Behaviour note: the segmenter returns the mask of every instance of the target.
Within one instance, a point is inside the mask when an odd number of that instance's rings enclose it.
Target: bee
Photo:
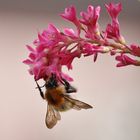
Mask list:
[[[66,111],[72,109],[80,110],[83,109],[87,109],[92,108],[92,106],[86,103],[75,99],[70,96],[69,93],[72,93],[78,91],[72,86],[71,86],[69,82],[68,83],[65,79],[61,79],[64,80],[60,83],[57,82],[55,74],[54,76],[53,74],[45,84],[46,89],[45,94],[43,92],[41,88],[37,82],[36,80],[37,88],[39,89],[41,97],[45,100],[46,100],[48,104],[47,109],[46,117],[45,120],[46,126],[50,129],[54,127],[57,123],[60,119],[61,120],[60,112]]]

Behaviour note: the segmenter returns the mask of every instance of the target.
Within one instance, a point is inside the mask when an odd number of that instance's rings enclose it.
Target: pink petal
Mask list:
[[[133,44],[129,47],[131,47],[131,50],[133,54],[139,57],[140,57],[140,47],[134,44]]]
[[[32,52],[36,51],[31,47],[32,46],[27,45],[26,44],[27,49]]]
[[[34,63],[31,61],[31,60],[27,59],[23,61],[23,63],[29,65]]]
[[[61,74],[62,78],[63,78],[68,81],[70,82],[73,81],[73,77],[72,79],[69,75],[65,74],[62,72]]]

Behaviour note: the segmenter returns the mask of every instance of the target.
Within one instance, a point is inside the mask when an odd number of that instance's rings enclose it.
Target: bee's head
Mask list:
[[[46,85],[46,88],[56,88],[58,85],[56,78],[56,77],[53,73],[52,75],[48,81]]]

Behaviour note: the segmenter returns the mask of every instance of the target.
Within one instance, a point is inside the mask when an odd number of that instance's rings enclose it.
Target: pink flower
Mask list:
[[[89,43],[87,43],[83,45],[83,49],[82,52],[86,58],[86,56],[94,55],[93,58],[94,63],[97,59],[98,53],[98,51],[95,51],[94,47],[97,47]]]
[[[45,66],[47,62],[48,64],[48,61],[47,61],[45,53],[42,51],[43,52],[38,52],[37,49],[33,49],[32,47],[28,46],[27,47],[30,52],[29,57],[30,58],[25,60],[22,62],[28,65],[29,65],[30,69],[29,68],[29,72],[32,76],[33,74],[36,80],[37,80],[44,77],[45,73]]]
[[[72,63],[74,59],[74,58],[78,57],[79,59],[81,55],[81,51],[79,49],[75,49],[77,50],[70,52],[72,51],[66,50],[61,51],[61,53],[59,53],[60,59],[61,57],[60,61],[61,65],[63,65],[67,66],[68,69],[72,69]]]
[[[81,26],[78,19],[76,15],[76,8],[73,6],[71,6],[67,8],[66,7],[64,13],[60,14],[60,16],[67,20],[71,21],[72,22],[76,25],[79,30],[80,30]]]
[[[94,55],[93,59],[94,61],[94,63],[97,59],[98,54],[101,53],[106,53],[110,51],[110,49],[109,48],[105,46],[95,45],[88,43],[86,43],[82,45],[82,52],[84,56],[87,56]]]
[[[116,60],[120,62],[117,64],[117,67],[120,67],[130,65],[140,66],[140,63],[138,61],[131,58],[124,54],[119,55],[121,56],[116,56]]]
[[[60,14],[62,17],[70,21],[75,22],[73,21],[77,20],[76,14],[76,10],[74,6],[69,6],[71,7],[65,8],[65,12],[62,14]]]
[[[48,28],[42,32],[38,34],[38,38],[32,43],[35,45],[35,49],[30,46],[26,46],[29,51],[29,55],[27,59],[22,62],[29,66],[29,73],[34,76],[35,80],[43,79],[46,80],[53,74],[55,74],[58,81],[62,81],[62,78],[68,81],[72,81],[73,79],[62,71],[63,66],[65,66],[69,69],[72,69],[72,64],[75,58],[79,58],[83,55],[84,56],[88,56],[92,55],[95,62],[99,53],[111,53],[113,55],[120,53],[122,54],[115,57],[118,62],[117,67],[125,66],[130,65],[140,66],[140,61],[134,59],[124,54],[126,53],[135,57],[140,57],[140,46],[132,44],[129,48],[125,43],[124,39],[120,32],[120,27],[118,19],[118,16],[122,8],[121,3],[116,4],[110,3],[105,5],[108,12],[111,17],[112,22],[106,26],[106,31],[102,32],[99,31],[99,26],[98,21],[100,14],[100,10],[101,10],[100,6],[94,7],[91,5],[89,5],[86,12],[80,12],[81,18],[82,19],[78,19],[76,15],[76,10],[74,6],[71,6],[65,9],[65,12],[61,14],[63,18],[75,24],[77,28],[76,31],[72,29],[64,28],[64,32],[60,32],[53,24],[49,24]],[[80,32],[83,31],[83,34]],[[111,41],[108,39],[112,39]],[[85,35],[85,37],[82,36]]]
[[[106,53],[110,51],[111,50],[107,47],[98,45],[94,45],[89,43],[85,43],[82,48],[83,48],[82,54],[83,52],[84,56],[88,56],[96,53]]]
[[[82,45],[82,54],[83,52],[84,56],[88,56],[93,55],[94,51],[93,53],[93,45],[89,43],[86,43]]]
[[[45,35],[44,32],[41,34],[41,38],[39,38],[39,40],[36,45],[36,47],[34,50],[32,47],[28,46],[27,47],[30,52],[29,56],[30,57],[22,62],[28,65],[29,65],[29,73],[32,75],[34,75],[35,80],[44,79],[44,80],[51,76],[52,74],[52,73],[56,75],[57,79],[61,81],[62,77],[63,78],[68,81],[72,81],[73,80],[71,77],[67,75],[62,72],[62,65],[70,66],[72,62],[72,60],[70,60],[70,57],[74,59],[76,56],[76,54],[74,53],[69,52],[67,55],[67,57],[64,55],[63,56],[61,55],[60,57],[61,49],[66,46],[63,45],[65,44],[62,37],[61,40],[59,40],[59,34],[58,30],[51,25],[51,29],[53,29],[49,32],[57,36],[58,33],[58,39],[56,36],[56,40],[52,40],[52,37],[49,41],[49,38],[47,38],[47,33],[50,33],[47,31]],[[64,64],[59,63],[61,62],[60,59],[64,60],[66,58],[68,59],[69,56],[69,60],[66,64],[66,59]],[[58,45],[59,41],[62,41],[64,44],[59,44]],[[50,42],[50,46],[48,45]],[[42,38],[43,37],[45,38]]]
[[[117,22],[118,24],[118,19],[117,21],[118,16],[122,9],[122,7],[121,3],[116,4],[112,3],[108,4],[110,5],[105,4],[105,6],[107,10],[113,21]]]
[[[87,12],[81,12],[80,15],[82,16],[82,20],[81,18],[80,21],[81,23],[86,25],[89,26],[95,26],[97,23],[98,18],[99,20],[100,11],[101,7],[100,9],[100,6],[99,6],[95,8],[91,5],[89,5],[87,9]]]
[[[122,35],[121,37],[120,32],[119,25],[117,24],[112,24],[114,25],[108,24],[106,29],[107,37],[107,38],[115,40],[116,42],[120,42],[121,39],[122,41]]]
[[[120,28],[118,18],[118,16],[122,9],[122,7],[121,3],[116,4],[112,3],[108,4],[110,5],[105,4],[107,10],[112,19],[112,23],[107,25],[106,31],[107,35],[107,38],[115,40],[117,42],[122,43],[120,44],[125,44],[125,41],[123,37],[120,33]]]
[[[48,29],[43,31],[40,35],[40,32],[38,35],[38,39],[34,41],[34,45],[39,46],[41,45],[49,47],[52,46],[54,46],[61,41],[63,41],[63,37],[59,30],[52,24],[49,24]]]
[[[87,30],[86,37],[88,38],[90,38],[94,39],[99,37],[97,37],[99,34],[99,28],[98,21],[100,14],[100,8],[101,10],[100,6],[95,7],[95,8],[91,5],[89,5],[87,9],[87,12],[81,12],[80,14],[82,17],[82,19],[80,19],[80,22],[85,25],[87,26]]]
[[[133,55],[140,57],[140,47],[134,44],[133,43],[130,47],[130,49]]]
[[[120,34],[120,28],[118,24],[112,24],[114,25],[108,24],[106,28],[105,34],[106,32],[106,38],[113,39],[115,42],[125,45],[125,41],[124,37]]]
[[[78,39],[78,35],[75,33],[73,29],[71,29],[65,28],[64,31],[65,35],[69,37],[73,40],[74,40]]]

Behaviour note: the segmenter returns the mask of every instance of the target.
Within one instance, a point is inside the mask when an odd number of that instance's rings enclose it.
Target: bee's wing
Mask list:
[[[50,130],[52,128],[56,125],[57,121],[61,119],[60,113],[56,110],[54,108],[52,105],[48,104],[46,117],[45,120],[46,125]]]
[[[73,109],[79,110],[84,109],[94,108],[92,106],[84,102],[74,99],[69,96],[64,96],[65,99],[69,101],[73,104]]]

